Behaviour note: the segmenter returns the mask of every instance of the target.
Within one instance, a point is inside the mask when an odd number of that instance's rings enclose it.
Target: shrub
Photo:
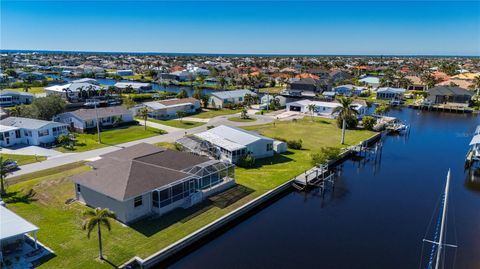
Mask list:
[[[330,160],[332,160],[336,159],[339,155],[341,151],[339,148],[333,147],[322,147],[320,153],[315,153],[311,154],[311,161],[312,165],[315,165],[322,164]]]
[[[312,153],[311,156],[311,164],[315,166],[319,164],[321,164],[326,162],[325,156],[321,153]]]
[[[174,146],[175,150],[179,151],[183,151],[184,150],[184,146],[182,144],[178,143],[174,143]]]
[[[255,159],[252,155],[248,154],[243,156],[242,156],[239,161],[238,164],[239,167],[248,168],[250,168],[254,166],[255,164]]]
[[[214,125],[210,125],[206,126],[207,128],[207,130],[209,130],[215,127]]]
[[[349,129],[353,129],[357,126],[358,122],[358,120],[356,116],[354,115],[347,115],[349,116],[345,116],[346,124],[346,128]],[[336,123],[337,121],[337,126],[338,128],[342,128],[343,124],[343,120],[341,117],[337,117]]]
[[[370,116],[365,116],[362,121],[363,123],[364,128],[368,130],[372,130],[376,123],[376,119],[374,117]]]
[[[295,149],[302,149],[302,145],[303,141],[300,139],[296,140],[288,140],[287,143],[288,148]]]

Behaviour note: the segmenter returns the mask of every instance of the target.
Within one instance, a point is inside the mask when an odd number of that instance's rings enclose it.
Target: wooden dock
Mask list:
[[[411,104],[407,106],[414,109],[433,111],[445,112],[458,113],[472,113],[473,109],[468,107],[462,106],[442,105],[427,105],[415,104]]]

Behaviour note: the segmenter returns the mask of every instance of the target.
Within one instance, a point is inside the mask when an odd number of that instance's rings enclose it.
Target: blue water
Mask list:
[[[464,171],[464,160],[473,131],[480,122],[479,116],[416,111],[409,109],[389,112],[391,116],[396,116],[411,124],[412,128],[409,137],[386,136],[380,161],[376,166],[373,162],[362,163],[350,160],[344,163],[334,192],[327,192],[323,198],[314,192],[308,194],[292,192],[171,265],[171,268],[373,268],[426,268],[431,245],[422,243],[423,237],[432,238],[438,211],[435,211],[443,191],[448,168],[452,168],[452,177],[448,215],[447,242],[459,245],[458,249],[447,249],[445,268],[480,268],[480,194],[478,188],[480,181],[470,182],[468,171]]]

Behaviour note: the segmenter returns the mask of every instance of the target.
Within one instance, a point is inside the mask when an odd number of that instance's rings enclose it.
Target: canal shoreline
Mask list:
[[[187,236],[175,242],[144,259],[140,257],[136,256],[131,259],[118,268],[132,268],[131,266],[135,264],[145,269],[168,263],[181,257],[190,250],[194,249],[210,239],[234,226],[267,206],[271,204],[294,189],[292,185],[296,178],[295,177],[249,202],[235,210],[221,217],[215,221],[201,228]],[[350,148],[342,152],[336,159],[331,160],[327,163],[328,167],[335,166],[346,160],[353,152]],[[369,138],[358,143],[357,146],[368,146],[380,140],[385,132],[379,132]]]

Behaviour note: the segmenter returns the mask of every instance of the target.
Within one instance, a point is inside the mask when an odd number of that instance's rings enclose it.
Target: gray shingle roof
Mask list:
[[[181,170],[209,161],[209,158],[194,155],[189,153],[173,151],[151,145],[146,143],[142,143],[137,145],[116,151],[108,154],[102,155],[102,159],[91,163],[94,171],[74,176],[71,179],[76,183],[101,193],[105,195],[120,201],[127,200],[147,192],[188,177],[193,175]]]
[[[474,93],[465,89],[460,87],[441,86],[437,86],[428,90],[429,94],[432,95],[465,95],[472,96],[475,94]]]
[[[98,117],[104,117],[115,116],[132,113],[132,112],[122,106],[113,106],[111,107],[103,107],[97,108]],[[83,120],[87,120],[96,118],[96,114],[95,109],[79,109],[71,112],[69,112],[75,115],[77,117]]]
[[[221,99],[236,98],[240,97],[244,97],[247,94],[256,95],[255,93],[249,90],[234,90],[230,91],[226,91],[214,92],[210,94],[213,96],[215,96]]]

